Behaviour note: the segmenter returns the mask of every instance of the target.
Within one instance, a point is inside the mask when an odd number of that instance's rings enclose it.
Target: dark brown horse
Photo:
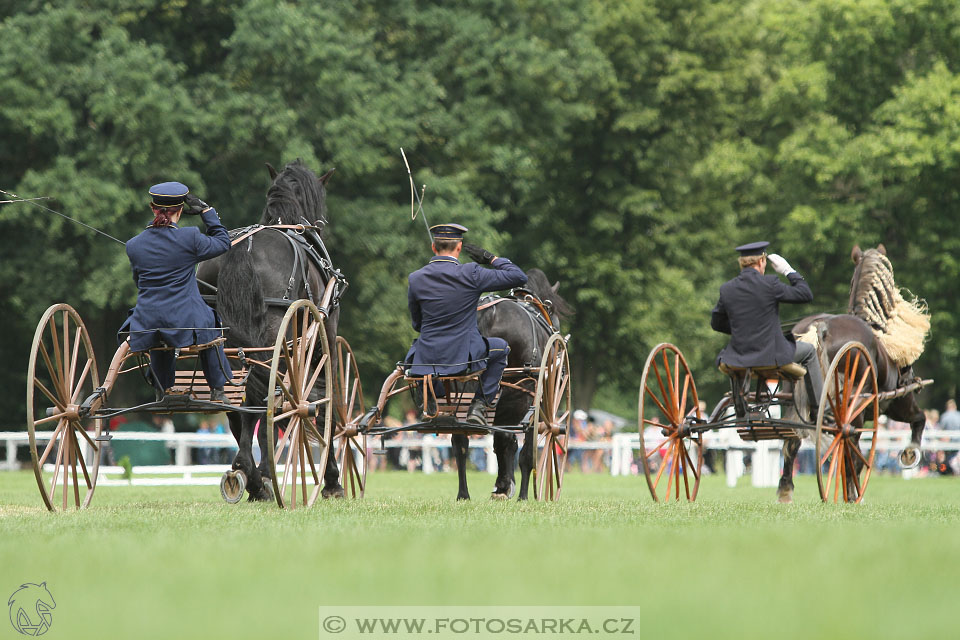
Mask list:
[[[892,267],[882,244],[875,249],[862,250],[854,246],[851,256],[856,266],[852,277],[848,313],[840,315],[820,314],[804,318],[792,330],[794,335],[817,343],[822,369],[825,374],[829,364],[844,345],[852,340],[863,343],[876,365],[879,392],[891,391],[915,381],[912,364],[921,353],[929,322],[922,304],[904,300],[893,279]],[[926,418],[913,393],[880,402],[880,412],[892,419],[909,423],[911,427],[911,443],[900,455],[900,462],[905,467],[916,466],[920,459],[920,445]],[[793,464],[802,440],[798,437],[785,439],[783,447],[784,465],[778,489],[779,502],[792,502],[793,488]],[[856,500],[856,487],[848,486],[848,501]],[[861,427],[865,415],[861,413],[855,426]],[[874,421],[877,416],[865,416]]]

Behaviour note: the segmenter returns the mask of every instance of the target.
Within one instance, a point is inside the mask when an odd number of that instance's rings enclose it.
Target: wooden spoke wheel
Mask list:
[[[335,397],[334,404],[334,437],[333,444],[340,475],[340,481],[346,496],[353,498],[363,498],[366,486],[366,471],[367,439],[366,435],[357,433],[357,424],[365,412],[362,388],[355,357],[347,341],[338,335],[336,343],[337,363],[334,382]]]
[[[331,440],[333,377],[330,347],[325,329],[324,317],[313,303],[307,300],[298,300],[287,310],[280,327],[274,349],[269,378],[266,417],[268,456],[275,496],[279,506],[291,509],[312,505],[321,491]]]
[[[555,334],[548,341],[544,348],[534,399],[536,438],[534,474],[534,497],[543,501],[557,501],[560,496],[568,450],[568,443],[572,417],[569,358],[565,341],[559,334]]]
[[[691,433],[688,428],[691,418],[702,420],[694,379],[681,352],[673,344],[661,343],[652,350],[644,366],[638,402],[640,439],[643,444],[641,461],[649,489],[654,501],[680,500],[681,495],[689,501],[695,501],[699,487],[703,460],[703,439],[701,433]]]
[[[848,342],[835,356],[826,374],[818,412],[816,435],[817,477],[822,501],[861,502],[873,468],[877,439],[879,408],[879,397],[876,367],[867,349],[860,342]],[[859,443],[863,434],[870,437],[869,450],[865,455]],[[871,420],[871,426],[863,426],[866,420]],[[832,420],[827,413],[832,411]]]
[[[26,405],[30,452],[37,481],[44,503],[50,511],[86,508],[91,501],[96,485],[101,454],[101,442],[97,440],[101,433],[103,420],[91,420],[82,415],[79,407],[100,385],[96,362],[88,332],[76,311],[67,304],[56,304],[47,309],[39,322],[32,344],[28,368]],[[52,434],[48,439],[42,434],[52,429]]]

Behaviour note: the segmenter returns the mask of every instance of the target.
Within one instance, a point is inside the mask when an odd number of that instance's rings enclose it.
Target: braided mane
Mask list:
[[[893,268],[885,253],[885,249],[881,246],[861,252],[859,247],[854,247],[852,257],[857,265],[851,283],[851,291],[848,306],[848,313],[855,315],[871,325],[875,335],[890,357],[901,367],[913,364],[922,353],[925,339],[930,329],[930,316],[925,302],[918,299],[906,289],[902,290],[911,300],[905,299],[894,280]]]

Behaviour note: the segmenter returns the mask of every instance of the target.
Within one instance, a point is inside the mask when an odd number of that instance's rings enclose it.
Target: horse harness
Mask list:
[[[534,348],[532,356],[533,362],[524,363],[526,367],[538,366],[541,358],[540,347],[537,337],[537,326],[543,329],[549,334],[559,333],[559,329],[554,324],[546,305],[539,297],[529,290],[521,288],[515,288],[505,297],[493,295],[485,296],[479,300],[478,311],[488,308],[505,301],[511,301],[516,303],[526,312],[530,322],[532,341]]]
[[[346,276],[332,266],[332,261],[324,243],[318,232],[323,227],[310,224],[306,219],[301,218],[302,224],[292,225],[287,224],[267,225],[256,224],[230,231],[231,245],[235,246],[246,240],[246,250],[251,252],[254,235],[265,230],[270,230],[281,234],[288,242],[293,252],[294,260],[286,290],[281,298],[264,297],[264,302],[269,306],[288,307],[300,296],[296,285],[298,271],[307,298],[313,303],[317,303],[314,293],[311,289],[307,273],[308,263],[314,265],[320,273],[324,282],[335,279],[336,283],[330,305],[332,309],[336,307],[349,285]]]

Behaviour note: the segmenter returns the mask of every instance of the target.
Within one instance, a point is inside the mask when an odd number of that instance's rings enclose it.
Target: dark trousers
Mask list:
[[[223,389],[228,376],[233,376],[222,345],[205,349],[200,352],[200,363],[210,389]],[[174,386],[176,369],[174,350],[151,350],[150,355],[150,365],[156,385],[161,392]]]
[[[480,376],[481,392],[487,404],[491,404],[496,400],[502,375],[507,363],[507,358],[510,350],[506,340],[491,337],[487,339],[488,346],[487,367]]]
[[[507,342],[500,338],[485,338],[488,345],[486,368],[480,375],[480,394],[487,404],[492,404],[496,399],[503,372],[506,367],[510,349]],[[445,392],[442,383],[438,380],[434,380],[434,389],[437,396],[443,396]],[[416,341],[405,357],[405,363],[412,363],[416,346]]]
[[[807,371],[806,378],[813,394],[810,400],[812,405],[819,404],[822,392],[823,377],[818,356],[814,345],[806,342],[798,341],[796,344],[796,351],[794,357],[794,362],[798,363],[805,367]]]

